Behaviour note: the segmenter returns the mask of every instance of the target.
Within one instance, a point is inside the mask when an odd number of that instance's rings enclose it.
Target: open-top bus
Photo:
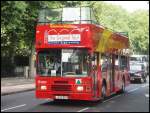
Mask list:
[[[88,7],[82,7],[78,8],[71,8],[49,9],[44,9],[40,11],[39,18],[39,22],[36,28],[36,60],[37,64],[36,83],[36,97],[40,99],[59,99],[82,100],[96,100],[103,99],[108,96],[115,93],[124,91],[126,86],[130,83],[129,72],[129,59],[128,55],[129,41],[128,37],[122,35],[114,32],[96,23],[92,9]]]

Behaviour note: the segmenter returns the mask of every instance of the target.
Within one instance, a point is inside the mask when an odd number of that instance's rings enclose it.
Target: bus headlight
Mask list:
[[[77,91],[83,91],[83,86],[77,86]]]
[[[45,86],[41,86],[41,90],[46,90],[48,88]]]

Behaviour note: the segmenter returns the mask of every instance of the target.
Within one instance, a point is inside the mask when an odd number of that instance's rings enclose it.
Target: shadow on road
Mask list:
[[[95,101],[83,101],[79,100],[81,101],[77,100],[53,100],[55,101],[51,101],[40,104],[43,106],[67,106],[72,107],[73,106],[80,107],[80,106],[84,107],[88,107],[91,106],[89,107],[98,106],[96,105],[100,104],[104,102],[101,100]],[[119,94],[120,94],[119,92],[118,94],[114,94],[108,97],[104,100],[105,101],[118,95]],[[123,94],[122,92],[122,95],[126,95],[127,93],[128,92],[124,92]]]
[[[46,111],[53,110],[51,111],[63,112],[67,110],[68,111],[73,111],[82,110],[80,109],[91,107],[89,108],[94,107],[98,106],[97,107],[103,103],[104,102],[102,100],[96,101],[87,101],[71,100],[54,100],[56,101],[48,100],[50,101],[43,102],[40,104],[31,109],[29,109],[29,111],[38,112],[42,112],[46,110]],[[112,96],[108,97],[104,100],[105,101],[114,97],[118,95],[119,94],[113,94]],[[129,94],[126,92],[123,94],[121,95],[124,95]]]
[[[100,101],[86,101],[72,100],[56,100],[48,102],[47,102],[40,105],[47,106],[62,106],[60,107],[65,106],[67,106],[72,107],[70,106],[82,107],[80,106],[84,107],[88,107],[91,106],[91,107],[101,103],[103,102],[99,100]]]
[[[133,84],[146,84],[147,82],[144,83],[144,82],[141,83],[141,82],[137,80],[138,81],[133,81],[129,83]]]

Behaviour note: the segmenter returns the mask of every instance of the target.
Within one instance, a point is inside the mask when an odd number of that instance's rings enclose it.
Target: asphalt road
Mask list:
[[[146,82],[148,83],[136,84],[138,83],[131,84],[126,88],[126,92],[123,94],[114,95],[107,99],[102,102],[102,101],[95,102],[79,101],[57,101],[55,102],[51,100],[38,100],[35,98],[34,91],[30,91],[21,93],[14,94],[3,96],[1,96],[1,112],[46,112],[124,112],[122,111],[129,112],[149,112],[149,81]]]

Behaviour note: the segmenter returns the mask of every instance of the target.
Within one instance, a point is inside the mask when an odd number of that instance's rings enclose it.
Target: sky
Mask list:
[[[145,10],[149,9],[149,6],[148,1],[105,1],[105,2],[114,4],[115,5],[120,5],[127,10],[127,11],[132,12],[138,9],[147,9]]]

